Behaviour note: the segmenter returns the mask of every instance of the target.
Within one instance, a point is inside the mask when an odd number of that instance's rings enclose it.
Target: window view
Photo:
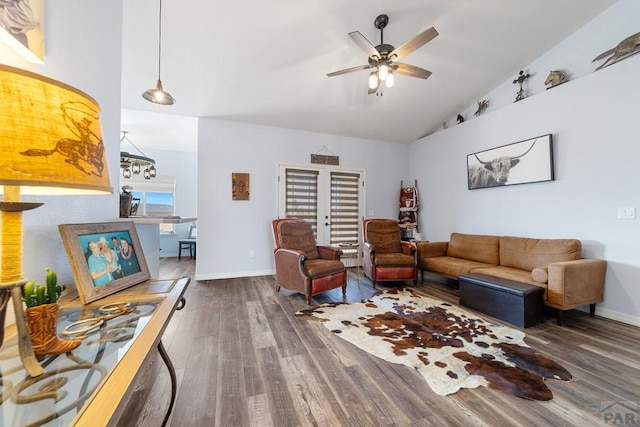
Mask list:
[[[136,216],[171,216],[175,215],[175,178],[168,176],[159,176],[151,180],[139,180],[133,177],[131,179],[121,180],[121,186],[127,185],[133,188],[132,193],[133,199],[131,215]],[[174,224],[160,224],[160,230],[161,234],[169,234],[174,232]]]

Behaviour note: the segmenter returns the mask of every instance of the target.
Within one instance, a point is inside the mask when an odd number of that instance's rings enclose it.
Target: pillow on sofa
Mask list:
[[[548,282],[548,269],[545,265],[544,267],[537,267],[532,270],[532,277],[534,281],[545,284]]]
[[[447,255],[453,257],[495,265],[500,264],[499,253],[499,247],[500,237],[489,235],[479,235],[452,233],[447,248]]]

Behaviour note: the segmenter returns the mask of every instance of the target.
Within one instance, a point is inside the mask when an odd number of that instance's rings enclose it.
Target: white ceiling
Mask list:
[[[178,100],[174,106],[157,106],[142,99],[142,92],[155,86],[158,73],[158,0],[132,0],[124,2],[122,99],[123,107],[123,128],[137,145],[164,149],[195,150],[196,117],[209,117],[288,128],[404,143],[411,142],[434,130],[488,93],[611,5],[615,0],[325,0],[289,0],[267,1],[245,0],[163,0],[161,76],[164,88]],[[381,13],[388,14],[390,21],[384,32],[384,42],[397,46],[432,25],[441,35],[401,60],[434,72],[428,80],[397,75],[395,87],[385,90],[384,96],[367,95],[367,70],[329,78],[326,73],[367,63],[367,55],[354,44],[347,33],[357,30],[376,46],[381,35],[372,22]]]

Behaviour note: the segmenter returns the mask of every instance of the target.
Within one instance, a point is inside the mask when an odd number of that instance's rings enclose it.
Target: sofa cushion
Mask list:
[[[344,264],[338,260],[308,259],[304,265],[305,274],[311,277],[318,277],[341,272],[345,270]]]
[[[458,275],[469,273],[473,268],[486,267],[492,266],[490,264],[458,258],[445,256],[443,257],[433,257],[423,258],[423,264],[426,270],[429,271],[445,275],[456,279]]]
[[[447,256],[484,263],[492,265],[496,265],[500,264],[499,255],[499,247],[500,237],[488,235],[476,235],[456,233],[451,233],[450,240],[447,249]]]
[[[542,239],[505,236],[500,238],[499,245],[500,265],[502,266],[525,270],[529,273],[536,267],[545,266],[551,263],[556,262],[576,260],[581,258],[582,254],[581,241],[574,239]]]

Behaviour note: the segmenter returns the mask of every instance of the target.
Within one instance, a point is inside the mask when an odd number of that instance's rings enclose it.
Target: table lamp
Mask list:
[[[25,282],[22,269],[22,212],[39,207],[42,203],[20,202],[20,194],[48,195],[108,194],[113,192],[110,181],[99,116],[99,107],[95,100],[75,88],[41,75],[0,64],[0,190],[4,198],[0,203],[1,223],[0,306],[0,346],[3,340],[6,310],[9,299],[13,299],[21,360],[28,374],[33,377],[43,374],[43,370],[34,355],[26,326],[21,287]]]

